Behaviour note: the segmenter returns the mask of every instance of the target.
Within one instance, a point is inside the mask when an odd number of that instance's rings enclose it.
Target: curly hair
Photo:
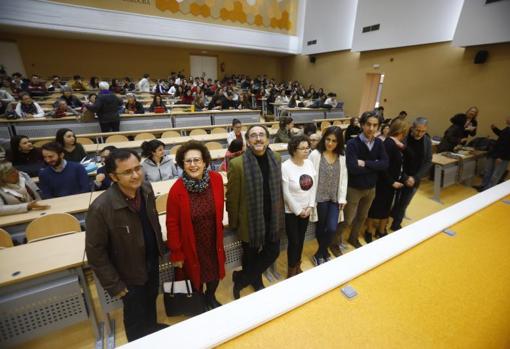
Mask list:
[[[308,136],[301,134],[303,135],[292,136],[288,144],[288,152],[291,157],[294,156],[295,153],[301,142],[307,142],[309,147],[311,146],[310,141]]]
[[[211,161],[211,157],[210,153],[208,149],[201,141],[191,140],[182,144],[177,151],[176,155],[175,160],[177,164],[180,168],[184,169],[184,157],[187,152],[191,150],[196,150],[200,151],[202,155],[202,160],[204,161],[206,169],[208,167]]]

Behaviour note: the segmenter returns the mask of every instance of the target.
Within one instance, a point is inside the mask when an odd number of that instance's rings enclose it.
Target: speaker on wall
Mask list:
[[[486,62],[488,58],[488,51],[486,50],[481,50],[477,52],[474,59],[474,64],[482,64]]]
[[[309,59],[310,63],[314,64],[316,61],[316,57],[314,56],[309,56]]]

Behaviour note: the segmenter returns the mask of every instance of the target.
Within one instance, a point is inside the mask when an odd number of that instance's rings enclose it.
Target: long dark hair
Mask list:
[[[149,141],[145,141],[141,144],[142,152],[142,156],[148,158],[152,159],[153,152],[159,147],[162,146],[164,147],[165,145],[164,143],[156,139],[154,139]]]
[[[67,128],[62,128],[56,131],[55,142],[59,143],[62,147],[65,147],[64,139],[64,135],[68,132],[72,132],[75,139],[74,145],[75,143],[76,145],[76,137],[74,133],[71,129]]]
[[[11,138],[10,142],[11,154],[11,158],[12,162],[17,162],[20,156],[19,145],[22,139],[29,139],[29,137],[24,135],[16,135]]]
[[[325,143],[327,137],[332,134],[336,137],[337,143],[337,145],[334,151],[337,155],[343,155],[344,153],[344,144],[343,133],[341,128],[336,126],[329,126],[325,131],[322,137],[317,146],[317,150],[321,153],[322,153],[326,150]]]

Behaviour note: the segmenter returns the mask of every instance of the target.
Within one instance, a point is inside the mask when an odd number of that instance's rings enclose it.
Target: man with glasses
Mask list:
[[[132,341],[154,332],[167,326],[157,323],[156,301],[159,284],[159,257],[163,255],[162,235],[155,205],[155,198],[151,185],[143,181],[144,177],[139,155],[135,151],[124,149],[117,149],[112,151],[105,161],[106,172],[114,183],[92,203],[86,218],[86,251],[89,263],[102,285],[111,295],[122,299],[124,306],[124,325],[128,341]]]
[[[262,280],[262,273],[277,259],[280,249],[280,237],[285,231],[283,194],[281,180],[282,176],[280,155],[268,148],[269,142],[269,130],[263,126],[254,125],[249,127],[246,133],[247,149],[243,155],[233,159],[229,162],[227,193],[227,209],[229,217],[229,227],[237,231],[238,236],[242,242],[243,253],[242,266],[242,271],[233,271],[233,278],[234,285],[233,292],[235,300],[240,297],[240,291],[251,284],[256,291],[264,287]]]
[[[421,179],[428,174],[432,163],[432,145],[430,137],[427,133],[428,125],[428,120],[424,117],[419,117],[414,121],[411,129],[405,140],[406,147],[404,151],[403,166],[403,172],[407,178],[402,189],[397,191],[391,215],[393,219],[390,229],[394,231],[401,229],[401,225],[402,221],[405,216],[405,212],[420,184]]]

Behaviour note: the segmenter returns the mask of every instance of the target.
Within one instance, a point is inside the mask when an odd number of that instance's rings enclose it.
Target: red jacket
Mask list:
[[[166,220],[167,228],[167,244],[170,250],[170,261],[174,262],[179,261],[184,261],[183,269],[185,274],[191,281],[195,289],[201,290],[200,275],[200,265],[196,248],[195,237],[192,223],[189,196],[182,179],[180,177],[171,188],[168,196]],[[219,272],[220,280],[225,276],[225,256],[223,244],[223,225],[224,201],[224,188],[222,176],[216,172],[210,171],[210,184],[212,188],[216,213],[216,235]]]

